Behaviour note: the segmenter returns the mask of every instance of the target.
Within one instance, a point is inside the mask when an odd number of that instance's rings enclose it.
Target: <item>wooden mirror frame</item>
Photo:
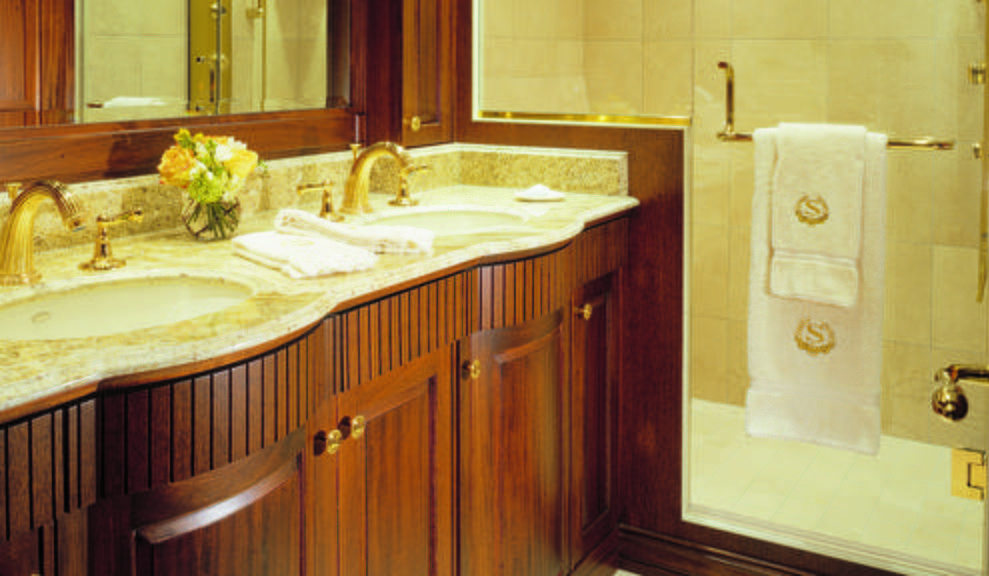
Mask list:
[[[69,124],[0,129],[0,182],[25,181],[54,178],[70,183],[154,173],[161,154],[172,142],[172,135],[181,127],[212,134],[231,135],[245,142],[266,160],[347,149],[349,144],[364,138],[367,101],[366,85],[369,38],[367,1],[354,1],[351,5],[351,51],[350,66],[351,103],[348,108],[225,115],[214,117],[192,117],[73,125]],[[42,77],[40,85],[51,87],[53,80]],[[43,22],[42,26],[52,26],[51,22]]]

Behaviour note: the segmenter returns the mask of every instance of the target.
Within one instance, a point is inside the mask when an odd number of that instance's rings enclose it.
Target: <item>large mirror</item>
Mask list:
[[[68,119],[81,123],[171,118],[192,116],[346,107],[350,100],[350,74],[349,3],[345,0],[162,0],[142,4],[127,0],[75,0],[75,113]]]

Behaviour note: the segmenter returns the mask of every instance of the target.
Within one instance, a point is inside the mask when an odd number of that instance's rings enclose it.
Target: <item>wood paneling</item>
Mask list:
[[[574,255],[572,245],[546,255],[500,264],[481,266],[477,271],[479,284],[475,298],[479,303],[479,309],[473,312],[472,321],[478,330],[489,330],[522,323],[544,316],[568,302],[573,285],[572,263]]]
[[[310,352],[323,351],[323,323],[308,333],[259,357],[211,371],[194,377],[130,389],[121,381],[118,391],[106,394],[101,401],[102,475],[102,494],[107,497],[142,492],[169,482],[178,482],[218,469],[276,443],[308,421],[313,404],[308,400],[321,383],[323,363]]]
[[[95,460],[96,432],[94,414],[94,400],[89,399],[41,413],[33,417],[0,427],[0,485],[0,536],[7,540],[13,540],[32,530],[49,525],[58,518],[93,503],[96,495]]]
[[[340,338],[339,356],[335,361],[341,368],[336,392],[344,392],[376,378],[409,362],[463,338],[476,329],[467,304],[472,297],[472,273],[465,272],[435,280],[377,301],[367,303],[326,319],[328,330]],[[440,313],[439,302],[449,303]]]

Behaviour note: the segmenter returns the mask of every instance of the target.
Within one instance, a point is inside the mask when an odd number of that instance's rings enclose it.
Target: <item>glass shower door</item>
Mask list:
[[[969,78],[968,65],[985,60],[985,5],[970,0],[900,10],[877,2],[856,3],[857,10],[789,14],[789,29],[774,30],[772,17],[727,28],[723,45],[694,52],[704,92],[695,91],[691,189],[686,213],[690,246],[684,422],[684,520],[904,574],[987,574],[985,502],[954,496],[984,474],[978,464],[988,444],[989,387],[962,374],[958,381],[968,401],[968,415],[952,422],[931,410],[936,374],[953,364],[984,368],[989,362],[989,319],[985,302],[977,301],[985,243],[985,179],[981,161],[972,154],[973,144],[984,144],[985,88],[978,73]],[[785,122],[819,122],[866,125],[870,130],[905,139],[927,135],[956,141],[955,151],[889,150],[887,154],[886,248],[882,329],[881,436],[879,453],[873,456],[806,443],[748,437],[745,428],[748,358],[749,249],[752,241],[753,150],[749,142],[718,142],[711,135],[724,121],[723,76],[716,67],[719,59],[731,59],[739,81],[735,93],[738,131]]]

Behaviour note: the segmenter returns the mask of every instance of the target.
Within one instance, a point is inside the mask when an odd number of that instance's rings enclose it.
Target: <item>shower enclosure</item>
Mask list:
[[[979,495],[989,425],[989,387],[959,374],[968,409],[965,418],[951,421],[932,411],[932,395],[942,383],[934,377],[950,365],[989,365],[989,324],[984,295],[986,226],[985,115],[986,6],[978,0],[662,0],[577,1],[533,0],[522,9],[510,3],[479,0],[475,4],[479,116],[497,117],[498,111],[567,118],[590,114],[687,124],[685,231],[682,517],[685,521],[901,573],[914,574],[987,574],[985,503],[954,494]],[[726,127],[726,70],[717,63],[731,63],[734,74],[734,130],[745,133],[784,122],[855,124],[911,144],[929,137],[954,147],[899,146],[888,150],[881,393],[882,435],[878,455],[870,456],[798,442],[749,438],[744,431],[745,397],[749,383],[747,331],[754,159],[752,143],[717,137]]]

